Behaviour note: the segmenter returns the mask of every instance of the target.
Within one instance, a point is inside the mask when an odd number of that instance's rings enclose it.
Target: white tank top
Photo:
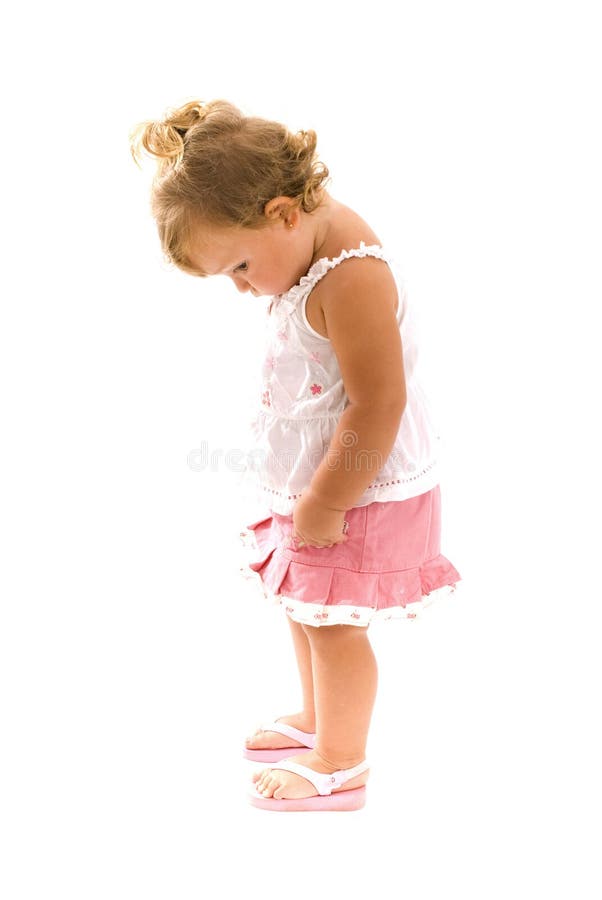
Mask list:
[[[259,506],[283,515],[290,515],[297,500],[310,483],[313,475],[327,451],[341,415],[348,403],[338,362],[330,341],[311,327],[306,316],[306,301],[313,287],[330,270],[347,258],[371,256],[384,260],[390,267],[397,283],[399,299],[397,315],[402,342],[407,401],[393,447],[384,465],[353,506],[358,507],[377,501],[401,500],[424,493],[438,484],[438,435],[427,397],[416,377],[417,349],[414,324],[411,318],[405,281],[393,259],[378,245],[367,246],[361,241],[359,248],[344,251],[337,258],[323,258],[314,263],[299,283],[283,294],[274,296],[267,312],[265,353],[257,409],[250,423],[251,445],[239,483]]]

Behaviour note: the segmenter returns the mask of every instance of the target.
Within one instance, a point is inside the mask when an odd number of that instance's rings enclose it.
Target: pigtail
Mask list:
[[[207,113],[207,106],[199,101],[192,101],[176,109],[167,111],[164,121],[145,121],[136,126],[130,133],[130,149],[133,159],[139,167],[143,149],[157,160],[159,177],[171,168],[177,168],[183,158],[185,146],[185,139],[189,130],[204,120]]]

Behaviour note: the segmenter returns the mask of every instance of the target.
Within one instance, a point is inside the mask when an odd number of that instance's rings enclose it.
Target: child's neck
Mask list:
[[[324,255],[324,248],[328,246],[333,224],[336,209],[339,205],[327,192],[325,198],[322,204],[311,217],[314,221],[312,223],[315,229],[313,239],[313,254],[311,262],[312,265]]]

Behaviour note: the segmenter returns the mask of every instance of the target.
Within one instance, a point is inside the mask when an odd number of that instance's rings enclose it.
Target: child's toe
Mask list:
[[[275,791],[280,785],[278,781],[272,777],[268,779],[264,789],[264,796],[268,797],[272,797]]]
[[[269,781],[271,773],[269,769],[265,769],[253,775],[253,780],[255,781],[257,790],[261,792],[265,789]]]
[[[253,745],[259,743],[260,745],[262,740],[258,739],[262,732],[259,728],[254,733],[250,735],[245,738],[245,745],[251,749]]]

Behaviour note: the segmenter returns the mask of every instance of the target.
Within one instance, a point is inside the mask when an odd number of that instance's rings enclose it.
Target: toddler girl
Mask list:
[[[159,161],[152,191],[152,209],[166,259],[193,276],[228,275],[240,291],[271,298],[267,312],[263,383],[253,424],[256,452],[248,469],[267,513],[241,533],[256,554],[245,571],[268,597],[284,604],[302,683],[303,711],[266,724],[246,741],[245,757],[278,764],[255,773],[249,796],[256,807],[275,810],[356,809],[364,805],[368,772],[366,745],[377,685],[377,668],[367,631],[373,619],[411,618],[437,594],[451,592],[461,575],[440,551],[441,503],[436,434],[426,397],[416,376],[417,349],[404,281],[373,229],[356,213],[327,192],[328,168],[316,158],[316,132],[291,133],[279,123],[245,115],[225,99],[206,103],[194,101],[168,112],[162,121],[140,123],[131,133],[131,150],[136,162],[144,149]]]

